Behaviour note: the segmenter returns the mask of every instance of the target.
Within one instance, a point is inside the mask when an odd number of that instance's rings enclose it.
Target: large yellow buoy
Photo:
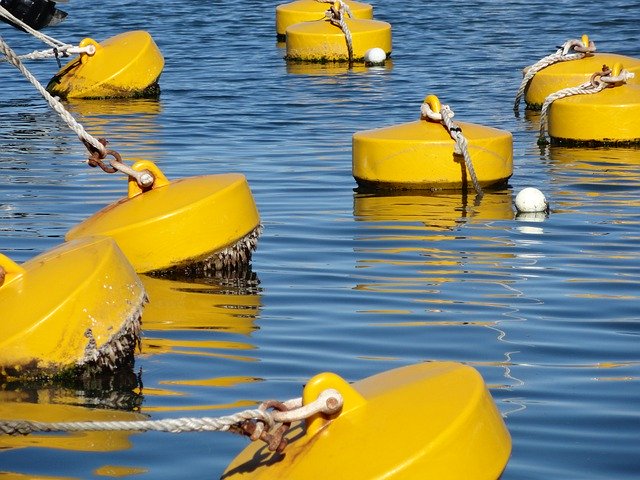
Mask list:
[[[93,47],[94,53],[81,53],[79,57],[66,65],[52,78],[46,88],[50,94],[65,98],[156,97],[160,92],[158,83],[164,64],[163,56],[149,33],[144,31],[132,31],[117,35],[99,43],[88,37],[80,42],[80,47]]]
[[[579,85],[589,80],[593,73],[600,70],[604,64],[610,66],[620,63],[630,72],[636,74],[636,79],[630,83],[640,83],[640,59],[612,53],[601,53],[595,52],[578,59],[558,62],[545,67],[536,73],[526,86],[524,96],[526,107],[533,110],[540,110],[545,100],[549,95],[562,89]],[[586,34],[581,41],[585,43],[589,42]]]
[[[290,26],[298,23],[325,19],[325,13],[328,9],[330,4],[326,2],[319,2],[316,0],[299,0],[276,6],[276,31],[278,38],[284,40],[286,33],[286,29]],[[354,18],[361,19],[373,19],[373,6],[366,3],[355,1],[344,1],[349,8]]]
[[[67,243],[19,265],[0,254],[0,301],[3,327],[0,331],[0,378],[30,378],[66,376],[78,369],[88,372],[112,370],[132,359],[135,347],[139,341],[140,317],[145,295],[142,283],[114,241],[105,237],[93,237]]]
[[[472,188],[472,176],[464,161],[463,156],[455,151],[456,142],[441,122],[424,117],[419,120],[394,126],[357,132],[352,138],[352,170],[354,178],[360,186],[370,188],[393,189],[456,190]],[[472,160],[478,184],[482,187],[504,185],[513,172],[512,133],[494,128],[468,123],[456,122],[467,141],[468,152]],[[440,103],[436,96],[430,95],[426,100],[436,112],[440,111]]]
[[[257,238],[261,230],[259,214],[245,177],[237,173],[209,175],[169,181],[154,163],[147,161],[138,161],[131,167],[134,171],[151,173],[156,179],[150,189],[142,189],[130,176],[128,196],[113,204],[108,206],[69,231],[65,237],[69,240],[86,236],[105,235],[114,238],[138,273],[159,271],[187,275],[205,274],[215,271],[230,271],[246,266],[257,243]]]
[[[262,442],[253,442],[229,465],[222,477],[226,480],[255,479],[299,479],[326,478],[358,480],[389,479],[441,479],[496,480],[505,467],[511,451],[510,435],[479,373],[471,367],[451,362],[431,362],[395,369],[350,384],[335,374],[323,373],[311,379],[304,387],[302,399],[304,405],[317,398],[326,389],[335,389],[341,394],[344,402],[341,410],[333,414],[317,413],[304,423],[293,424],[286,437],[289,443],[282,453],[270,452]]]
[[[542,133],[547,126],[551,142],[557,144],[588,144],[592,145],[611,144],[633,144],[640,143],[640,85],[625,83],[631,74],[618,63],[611,69],[605,66],[604,71],[594,74],[592,81],[579,86],[558,92],[559,99],[555,99],[553,95],[548,98],[544,105],[541,117]],[[595,93],[587,93],[595,89],[601,89]],[[548,116],[548,125],[543,124]],[[567,92],[573,95],[563,97]]]
[[[286,30],[286,60],[317,62],[333,62],[364,61],[365,53],[374,48],[381,48],[388,58],[391,53],[392,47],[391,25],[386,22],[374,20],[352,19],[342,16],[342,21],[346,28],[346,33],[341,27],[334,24],[328,19],[300,23],[289,26]]]

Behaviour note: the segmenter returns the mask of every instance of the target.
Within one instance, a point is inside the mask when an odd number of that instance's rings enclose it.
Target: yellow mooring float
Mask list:
[[[276,32],[279,39],[284,40],[286,33],[286,29],[290,26],[299,23],[324,19],[329,4],[334,3],[331,1],[307,0],[299,0],[276,6]],[[361,19],[373,19],[373,6],[369,4],[355,1],[345,1],[345,3],[354,18]]]
[[[541,143],[545,143],[545,128],[547,128],[551,143],[569,145],[615,145],[640,143],[640,85],[625,83],[635,75],[616,63],[611,70],[605,65],[602,70],[592,74],[591,79],[583,84],[565,89],[550,95],[544,102],[540,119],[541,127]]]
[[[484,187],[504,185],[513,173],[512,136],[510,132],[468,123],[459,122],[450,129],[443,123],[445,112],[450,118],[454,115],[446,105],[442,106],[436,95],[428,95],[422,107],[422,114],[419,120],[403,124],[355,133],[352,140],[352,173],[359,186],[367,188],[384,189],[460,190],[470,188],[472,184],[478,190],[480,186]],[[456,151],[457,143],[453,137],[461,133],[465,136],[467,150],[473,165],[467,166],[463,153]]]
[[[376,48],[382,49],[388,58],[391,54],[392,48],[391,25],[383,21],[349,18],[343,1],[336,1],[328,11],[328,16],[321,20],[299,23],[289,26],[286,30],[286,59],[293,61],[324,62],[363,62],[367,51]]]
[[[583,35],[580,40],[571,40],[566,42],[563,48],[548,57],[571,58],[567,60],[561,60],[544,67],[535,73],[526,86],[524,92],[524,98],[527,109],[540,110],[545,100],[549,95],[562,89],[579,85],[589,80],[593,73],[600,70],[603,65],[613,66],[617,63],[624,65],[629,72],[636,74],[636,83],[640,77],[640,59],[612,53],[600,53],[596,52],[595,46],[587,35]],[[526,71],[533,66],[527,67]]]
[[[430,362],[394,369],[350,384],[334,373],[322,373],[311,379],[304,387],[302,401],[305,406],[329,388],[336,390],[344,398],[341,410],[334,414],[316,413],[304,422],[294,423],[285,435],[288,444],[282,453],[270,451],[262,442],[254,442],[235,458],[221,477],[225,480],[256,479],[298,479],[327,478],[363,480],[406,478],[488,480],[496,480],[505,468],[511,449],[511,439],[501,416],[480,374],[471,367],[452,362]]]
[[[199,176],[170,181],[153,162],[142,160],[132,165],[128,183],[128,196],[101,210],[69,231],[66,236],[67,240],[98,235],[109,236],[115,240],[138,273],[162,272],[168,274],[186,275],[209,274],[213,272],[232,271],[245,267],[249,261],[261,230],[259,214],[246,179],[242,174],[234,173]]]
[[[79,57],[66,65],[51,79],[46,88],[48,92],[61,98],[78,98],[151,97],[158,96],[160,91],[158,82],[164,65],[164,58],[149,33],[145,31],[133,31],[120,34],[99,43],[88,37],[80,42],[79,46],[87,48],[94,53],[80,53]]]
[[[0,378],[60,378],[80,372],[85,373],[113,370],[132,359],[135,347],[139,342],[140,318],[145,295],[142,283],[114,241],[105,237],[93,237],[66,243],[19,265],[0,254],[0,304],[2,308],[3,327],[0,336]]]

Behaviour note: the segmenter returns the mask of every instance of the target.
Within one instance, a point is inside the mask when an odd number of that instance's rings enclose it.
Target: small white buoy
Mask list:
[[[382,65],[386,60],[386,54],[383,48],[375,47],[370,49],[365,52],[364,57],[365,64],[370,65]]]
[[[548,210],[548,203],[543,193],[538,189],[531,187],[526,187],[517,194],[515,201],[515,205],[518,211],[522,213],[545,212]]]

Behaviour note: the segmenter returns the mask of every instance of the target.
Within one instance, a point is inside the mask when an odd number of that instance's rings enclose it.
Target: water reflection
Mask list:
[[[392,59],[388,59],[383,66],[366,66],[363,64],[355,64],[350,67],[347,62],[329,62],[325,63],[303,62],[287,62],[286,67],[287,73],[297,75],[322,76],[337,76],[351,74],[377,74],[391,71],[393,67]]]
[[[141,401],[141,396],[133,392],[102,392],[98,397],[89,392],[60,388],[22,388],[0,391],[0,417],[3,421],[20,420],[47,422],[110,421],[130,421],[147,419],[147,417],[130,409],[136,409]],[[121,431],[89,431],[53,434],[37,433],[26,435],[0,435],[0,450],[23,448],[49,448],[59,450],[67,450],[93,452],[105,452],[129,449],[131,432]]]
[[[191,406],[186,399],[178,398],[200,395],[203,389],[236,388],[240,385],[258,382],[260,378],[241,375],[231,375],[225,365],[237,362],[255,362],[254,346],[250,340],[251,335],[258,327],[254,324],[260,313],[261,305],[259,282],[254,273],[250,273],[244,278],[211,278],[182,280],[158,278],[143,275],[142,279],[150,299],[143,313],[142,321],[145,334],[142,343],[142,359],[147,365],[155,358],[160,359],[176,357],[189,358],[190,365],[189,372],[181,372],[173,376],[172,372],[165,372],[157,379],[152,380],[151,386],[146,385],[144,392],[147,397],[165,397],[165,402],[151,402],[145,405],[145,411],[203,409],[240,407],[247,406],[246,402],[240,401],[224,402],[221,395],[213,405],[209,397],[207,405]]]

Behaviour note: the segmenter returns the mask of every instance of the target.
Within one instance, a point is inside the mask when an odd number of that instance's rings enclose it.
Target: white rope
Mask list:
[[[155,431],[173,433],[213,431],[229,431],[232,427],[236,427],[248,420],[254,420],[263,423],[271,428],[279,424],[285,424],[306,419],[313,415],[320,413],[330,414],[338,412],[342,408],[343,399],[340,393],[333,389],[328,389],[320,393],[317,399],[307,405],[303,406],[300,398],[289,400],[283,404],[291,410],[285,411],[268,411],[262,408],[245,410],[231,415],[218,417],[188,417],[160,420],[120,421],[54,422],[35,422],[22,420],[10,421],[0,421],[0,433],[13,435],[40,432],[114,431]]]
[[[353,42],[351,33],[346,22],[345,16],[352,17],[351,12],[348,6],[341,0],[337,0],[336,2],[325,1],[322,3],[331,3],[333,4],[325,14],[331,24],[340,28],[345,36],[348,53],[348,58],[349,64],[353,63]],[[321,1],[323,0],[316,0]]]
[[[454,112],[448,105],[442,105],[439,112],[434,112],[426,101],[421,107],[421,114],[424,119],[425,117],[434,121],[439,121],[445,128],[455,143],[454,148],[454,153],[463,156],[467,170],[471,178],[476,194],[480,197],[484,194],[478,181],[468,149],[468,142],[462,133],[462,129],[457,124],[453,122]]]
[[[550,65],[555,63],[580,59],[591,54],[596,51],[596,46],[591,40],[586,48],[581,40],[572,39],[567,41],[554,53],[543,58],[534,64],[524,69],[524,75],[514,101],[514,112],[517,114],[519,110],[519,104],[529,83],[536,73]]]
[[[10,13],[10,12],[0,5],[0,15],[6,19],[22,28],[27,32],[33,35],[33,36],[54,48],[59,48],[67,45],[66,43],[58,40],[34,29]]]
[[[603,71],[595,73],[589,81],[575,87],[569,87],[553,93],[547,96],[542,106],[540,118],[540,132],[538,144],[547,144],[546,135],[548,128],[548,112],[554,101],[563,98],[576,95],[586,95],[595,94],[605,89],[626,83],[627,80],[634,77],[635,73],[622,69],[618,75],[611,75],[611,70],[603,67]]]
[[[59,100],[52,96],[26,68],[12,49],[11,49],[1,36],[0,38],[0,51],[6,56],[8,61],[17,68],[27,78],[43,97],[49,105],[67,124],[76,134],[85,145],[90,145],[100,153],[102,157],[106,156],[107,150],[103,144],[99,142],[96,138],[87,133],[83,126],[75,120],[73,116],[67,111]]]
[[[83,53],[90,55],[94,55],[96,50],[94,45],[88,45],[84,47],[69,45],[63,45],[63,46],[50,49],[35,51],[28,54],[20,55],[17,57],[21,60],[36,60],[61,57],[69,57],[69,56]],[[0,59],[0,62],[9,61],[6,57]]]

